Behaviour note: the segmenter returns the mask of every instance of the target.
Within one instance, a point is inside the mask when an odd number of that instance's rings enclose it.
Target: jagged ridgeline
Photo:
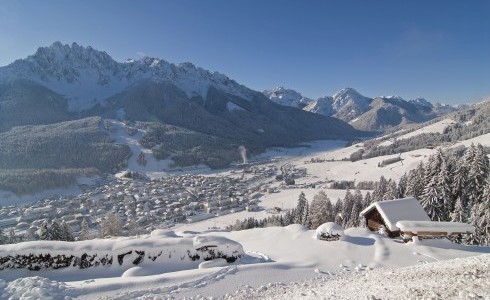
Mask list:
[[[143,124],[145,133],[142,139],[137,138],[142,146],[152,151],[156,159],[173,158],[174,167],[204,164],[212,168],[222,168],[234,161],[242,161],[238,147],[244,146],[252,155],[273,146],[290,146],[307,141],[325,139],[351,139],[371,135],[353,128],[342,120],[276,104],[261,93],[250,89],[217,72],[211,72],[187,63],[176,65],[157,58],[146,58],[117,62],[104,52],[75,44],[65,45],[57,42],[49,47],[42,47],[34,54],[25,59],[20,59],[0,69],[0,171],[10,190],[26,192],[33,190],[27,187],[19,188],[12,187],[13,178],[26,180],[29,173],[40,180],[47,171],[73,175],[73,170],[93,168],[100,172],[113,173],[125,165],[129,156],[134,155],[127,146],[115,144],[101,119],[116,119],[133,124]]]
[[[0,188],[20,193],[26,193],[53,187],[73,184],[77,175],[89,175],[98,172],[113,172],[125,166],[130,155],[129,146],[114,144],[104,126],[100,117],[91,117],[83,119],[58,123],[49,125],[15,127],[8,131],[0,134]]]

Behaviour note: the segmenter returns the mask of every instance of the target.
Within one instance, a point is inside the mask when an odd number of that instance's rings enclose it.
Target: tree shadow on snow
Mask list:
[[[362,246],[370,246],[374,245],[375,241],[376,240],[372,238],[353,236],[344,236],[343,241],[346,242],[357,245]]]

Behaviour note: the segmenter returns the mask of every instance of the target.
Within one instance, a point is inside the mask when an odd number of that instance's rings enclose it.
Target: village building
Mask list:
[[[383,201],[373,203],[361,212],[360,216],[364,218],[365,226],[371,230],[376,232],[385,231],[389,237],[407,236],[411,237],[416,236],[442,236],[471,233],[474,233],[474,227],[468,224],[453,222],[441,222],[431,221],[429,217],[417,199],[412,197],[406,198]]]

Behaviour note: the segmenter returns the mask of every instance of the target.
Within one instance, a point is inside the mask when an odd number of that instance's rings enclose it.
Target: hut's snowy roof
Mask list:
[[[396,225],[398,221],[406,220],[411,221],[430,221],[429,217],[417,199],[410,197],[406,198],[377,202],[373,203],[361,212],[360,215],[363,216],[369,212],[373,209],[376,208],[382,217],[390,231],[396,231],[399,229]]]
[[[472,225],[464,223],[452,222],[443,222],[421,221],[399,221],[395,224],[400,230],[405,232],[409,231],[413,233],[426,232],[444,232],[449,234],[452,233],[474,233],[475,229]]]

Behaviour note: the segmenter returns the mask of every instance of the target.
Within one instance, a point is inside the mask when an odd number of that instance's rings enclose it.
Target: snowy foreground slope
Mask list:
[[[172,238],[177,241],[194,237],[221,236],[240,243],[245,251],[245,255],[229,265],[223,259],[204,262],[172,271],[166,270],[165,264],[143,264],[137,267],[126,265],[117,268],[101,266],[87,269],[71,268],[38,271],[16,270],[0,270],[0,284],[1,298],[19,299],[26,296],[35,299],[67,299],[71,298],[88,299],[149,299],[217,297],[258,298],[277,298],[286,293],[287,299],[296,299],[300,297],[321,298],[325,295],[333,299],[359,299],[358,295],[367,296],[372,295],[377,298],[407,298],[418,293],[446,293],[444,298],[459,298],[455,291],[487,297],[490,256],[490,248],[457,245],[445,240],[435,240],[404,244],[399,240],[389,239],[362,228],[347,229],[343,240],[327,242],[314,239],[315,230],[307,230],[298,224],[285,227],[273,227],[233,232],[218,231],[210,232],[169,232],[163,235],[165,239]],[[97,249],[97,239],[91,248]],[[455,282],[462,287],[449,286]]]
[[[322,276],[306,281],[292,283],[288,285],[277,283],[255,289],[251,288],[243,289],[228,297],[230,299],[337,299],[488,299],[490,295],[490,254],[473,257],[438,262],[403,268],[397,270],[381,269],[370,271],[365,273],[359,272],[346,276]]]

